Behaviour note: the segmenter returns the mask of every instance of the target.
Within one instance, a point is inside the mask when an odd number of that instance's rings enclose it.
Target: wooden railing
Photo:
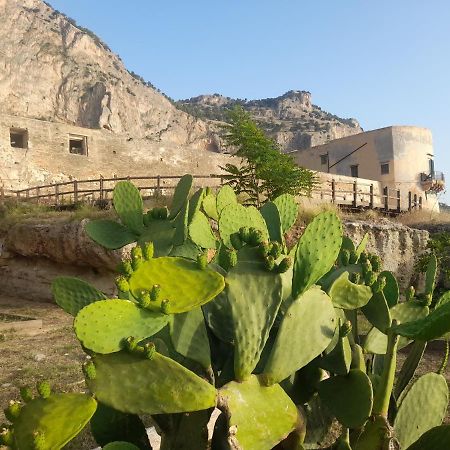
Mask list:
[[[90,202],[109,200],[115,185],[118,181],[129,180],[137,186],[144,198],[170,194],[175,187],[181,176],[159,176],[137,176],[76,180],[53,184],[42,185],[8,192],[0,188],[0,198],[11,197],[26,201],[33,201],[55,206],[80,202]],[[376,190],[374,185],[367,182],[332,180],[323,182],[312,190],[312,196],[317,199],[353,209],[359,209],[364,208],[381,210],[392,213],[399,213],[403,211],[422,208],[422,197],[410,192],[403,192],[385,186],[382,193]],[[222,175],[194,175],[194,187],[220,187],[224,181]]]

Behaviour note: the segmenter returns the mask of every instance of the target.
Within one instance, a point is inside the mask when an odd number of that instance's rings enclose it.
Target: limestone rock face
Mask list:
[[[0,110],[4,114],[66,123],[89,128],[99,128],[109,130],[114,133],[131,135],[135,138],[157,139],[160,143],[183,145],[204,139],[208,131],[205,123],[175,108],[172,103],[149,84],[127,71],[119,57],[92,33],[78,26],[70,19],[54,10],[41,0],[0,0]]]

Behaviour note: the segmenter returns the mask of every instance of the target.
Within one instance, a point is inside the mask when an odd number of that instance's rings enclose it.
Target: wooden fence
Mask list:
[[[181,176],[159,176],[138,176],[90,179],[86,180],[76,180],[60,183],[37,186],[8,192],[0,188],[0,198],[11,197],[26,201],[34,201],[54,206],[84,202],[108,201],[117,182],[126,180],[134,183],[145,198],[171,194]],[[422,197],[410,192],[403,192],[385,186],[382,192],[379,192],[378,186],[367,182],[332,180],[323,182],[312,190],[312,197],[327,202],[354,209],[376,209],[391,213],[399,213],[403,211],[422,208]],[[224,181],[222,175],[194,175],[194,187],[220,187]]]

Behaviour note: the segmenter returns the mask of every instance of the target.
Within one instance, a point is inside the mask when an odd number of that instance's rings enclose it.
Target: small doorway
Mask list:
[[[72,154],[83,155],[87,156],[88,152],[87,141],[87,136],[69,135],[69,152]]]
[[[351,165],[350,168],[351,173],[351,177],[357,178],[359,175],[358,165]]]
[[[26,129],[12,128],[10,130],[10,143],[11,147],[16,148],[28,149],[28,132]]]

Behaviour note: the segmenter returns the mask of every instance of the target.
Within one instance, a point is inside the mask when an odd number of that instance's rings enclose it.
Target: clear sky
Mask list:
[[[450,204],[450,0],[225,0],[107,0],[49,0],[52,5],[94,32],[121,56],[126,66],[175,99],[187,98],[201,94],[218,93],[232,97],[253,99],[277,96],[291,89],[310,90],[315,104],[334,114],[358,119],[365,130],[392,125],[416,125],[430,128],[433,133],[437,169],[447,174],[448,192],[440,199]]]

